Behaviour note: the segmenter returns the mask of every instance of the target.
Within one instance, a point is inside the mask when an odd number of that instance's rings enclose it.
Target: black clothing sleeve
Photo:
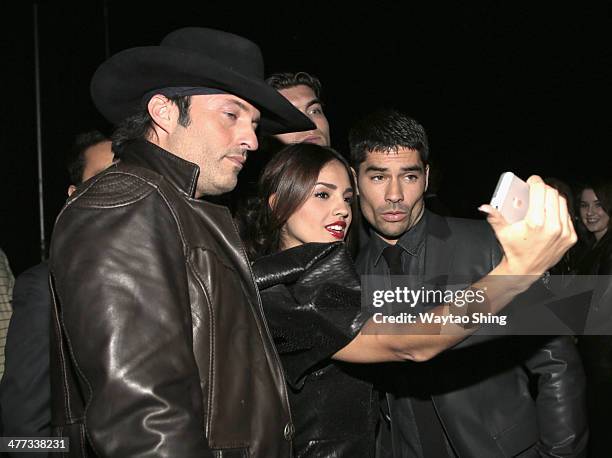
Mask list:
[[[335,353],[348,344],[358,332],[361,326],[359,282],[348,254],[341,243],[326,244],[310,243],[260,259],[253,266],[255,278],[261,290],[263,307],[278,351],[282,356],[287,382],[294,387],[299,386],[308,372],[327,360]]]
[[[525,366],[530,375],[534,376],[537,384],[536,405],[540,437],[536,447],[542,456],[566,456],[579,457],[585,455],[588,438],[588,426],[586,416],[586,382],[580,357],[571,336],[561,336],[550,338],[522,336],[524,340],[531,339],[543,341],[538,345],[534,345],[535,351],[525,362]]]

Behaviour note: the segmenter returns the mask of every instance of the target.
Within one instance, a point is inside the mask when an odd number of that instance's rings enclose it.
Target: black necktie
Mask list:
[[[402,262],[401,258],[404,250],[400,246],[394,245],[390,245],[383,250],[382,255],[387,263],[389,267],[391,275],[403,275]]]
[[[431,397],[427,396],[425,399],[411,398],[411,403],[419,434],[424,458],[446,458],[449,456],[447,451],[445,438],[441,423],[436,413]],[[389,268],[390,275],[403,275],[402,260],[403,249],[397,245],[390,245],[384,249],[382,254]],[[418,369],[426,370],[430,368],[423,367]],[[396,425],[396,428],[401,428],[403,425]],[[433,383],[431,379],[428,382]]]

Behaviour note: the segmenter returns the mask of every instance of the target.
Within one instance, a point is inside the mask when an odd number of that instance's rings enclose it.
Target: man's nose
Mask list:
[[[391,179],[386,189],[385,196],[385,200],[389,202],[393,202],[394,203],[403,201],[403,192],[399,180]]]
[[[251,127],[249,127],[244,129],[241,135],[240,142],[241,147],[249,151],[253,151],[257,150],[258,146],[258,139],[255,130]]]

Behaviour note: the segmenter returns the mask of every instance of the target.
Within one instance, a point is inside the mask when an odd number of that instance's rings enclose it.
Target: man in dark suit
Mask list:
[[[25,437],[43,437],[50,436],[50,422],[49,341],[51,300],[48,282],[48,265],[45,261],[23,272],[15,281],[13,304],[14,311],[9,326],[6,348],[6,369],[0,385],[0,411],[2,418],[4,436]],[[71,184],[68,188],[68,195],[72,194],[78,185],[99,173],[111,164],[113,157],[110,140],[98,131],[90,131],[77,136],[67,163]],[[40,457],[40,452],[34,455]]]
[[[587,439],[584,405],[584,374],[571,337],[520,337],[492,338],[476,334],[425,364],[406,363],[388,368],[380,386],[387,392],[378,442],[378,455],[410,458],[583,456]],[[430,278],[444,278],[445,285],[480,279],[499,263],[502,254],[492,230],[483,222],[441,217],[425,210],[423,202],[428,180],[428,142],[423,126],[398,111],[386,110],[372,114],[358,123],[351,131],[349,140],[353,162],[357,172],[362,213],[371,227],[371,238],[358,257],[357,266],[362,275],[405,275],[416,290]],[[485,205],[482,210],[491,214],[492,208]]]

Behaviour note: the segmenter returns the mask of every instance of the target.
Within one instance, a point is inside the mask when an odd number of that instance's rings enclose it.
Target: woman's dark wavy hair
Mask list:
[[[356,193],[356,186],[352,172],[347,160],[333,149],[312,144],[301,143],[289,145],[280,150],[268,163],[262,172],[258,184],[258,195],[248,201],[246,205],[237,212],[237,221],[249,258],[254,260],[261,256],[280,251],[282,228],[293,213],[303,205],[310,195],[317,181],[321,169],[331,161],[338,160],[346,169],[351,185]],[[351,206],[352,212],[352,225],[345,240],[349,251],[354,255],[358,242],[358,214],[357,199],[353,199]],[[273,206],[269,204],[271,195],[275,195]]]

